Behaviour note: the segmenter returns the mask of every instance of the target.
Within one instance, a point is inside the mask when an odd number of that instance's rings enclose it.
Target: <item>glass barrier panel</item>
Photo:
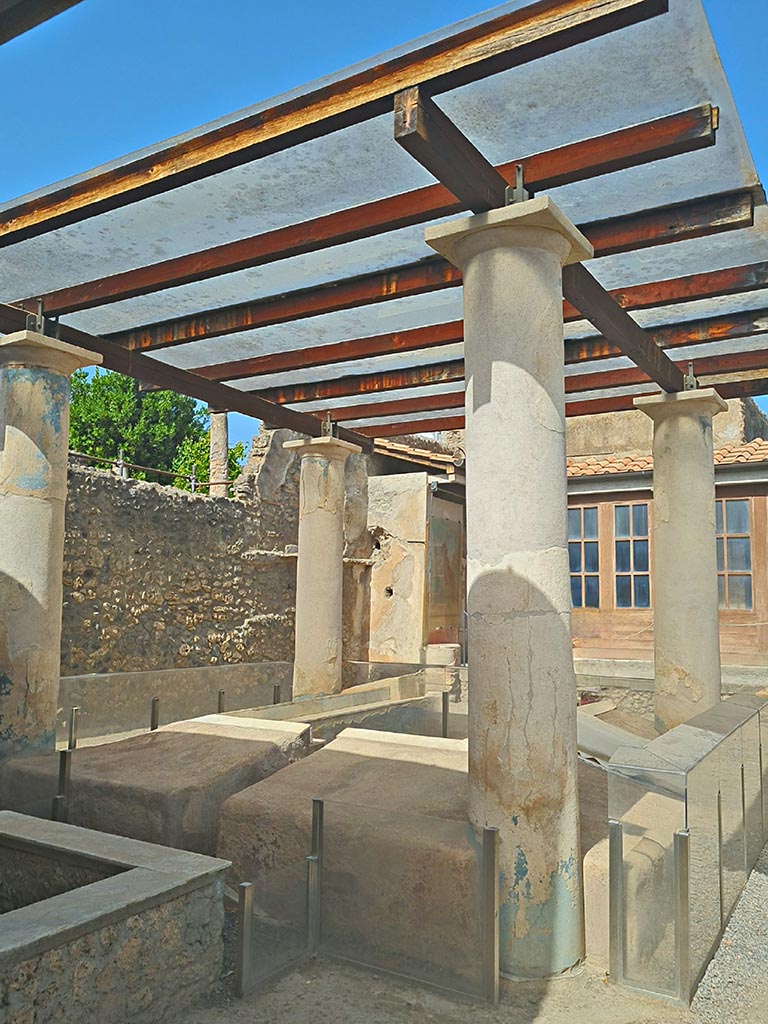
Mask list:
[[[467,994],[482,995],[481,860],[481,837],[471,829],[462,813],[454,818],[420,816],[327,800],[324,806],[324,833],[321,909],[321,953]]]
[[[247,969],[250,990],[306,956],[308,951],[307,916],[307,860],[303,857],[269,869],[260,877],[253,880],[253,911],[251,929],[250,963]]]
[[[724,738],[718,748],[721,807],[721,823],[723,918],[723,924],[732,912],[746,882],[746,864],[744,814],[742,792],[742,754],[741,731],[737,730]]]
[[[676,949],[675,940],[677,900],[674,849],[674,833],[685,828],[685,777],[681,773],[654,770],[648,766],[614,768],[613,762],[609,774],[609,817],[621,822],[623,831],[623,867],[622,890],[623,950],[622,981],[631,987],[674,996],[677,992]],[[642,761],[644,752],[640,749],[637,760]]]
[[[695,990],[718,943],[722,925],[721,908],[720,847],[718,802],[719,778],[717,753],[715,752],[699,762],[688,775],[687,794],[687,820],[689,832],[689,878],[690,992]]]
[[[749,873],[754,867],[760,855],[763,845],[763,815],[762,798],[760,718],[757,712],[743,724],[741,731],[741,738],[744,775],[744,800],[746,835],[746,868]]]

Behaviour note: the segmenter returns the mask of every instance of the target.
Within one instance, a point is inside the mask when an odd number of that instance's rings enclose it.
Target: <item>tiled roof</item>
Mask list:
[[[568,458],[568,477],[596,476],[651,471],[653,467],[652,456],[644,454],[623,456],[585,456]],[[714,454],[715,465],[729,465],[741,463],[759,463],[768,462],[768,440],[757,439],[746,444],[737,445],[729,444],[717,450]]]

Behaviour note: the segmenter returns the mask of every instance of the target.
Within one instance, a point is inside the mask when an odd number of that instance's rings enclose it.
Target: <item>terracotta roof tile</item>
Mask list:
[[[631,455],[579,456],[568,459],[568,476],[572,478],[576,477],[647,471],[652,469],[653,463],[652,456],[644,454]],[[757,439],[740,445],[728,444],[714,452],[714,462],[718,465],[725,465],[768,462],[768,440]]]

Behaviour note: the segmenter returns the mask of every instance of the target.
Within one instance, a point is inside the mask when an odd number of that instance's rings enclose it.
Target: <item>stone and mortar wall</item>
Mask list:
[[[285,556],[285,544],[295,543],[295,521],[298,503],[290,486],[276,485],[272,506],[255,497],[251,503],[203,496],[144,482],[123,481],[104,473],[73,466],[70,470],[66,518],[62,652],[62,675],[200,666],[255,661],[292,660],[295,558]]]
[[[0,844],[0,915],[101,880],[119,873],[120,868],[83,859],[80,863],[61,860]]]
[[[0,1024],[82,1024],[88,1020],[102,1024],[161,1024],[177,1017],[183,1010],[207,996],[218,979],[223,957],[223,905],[220,881],[101,928],[0,971]]]

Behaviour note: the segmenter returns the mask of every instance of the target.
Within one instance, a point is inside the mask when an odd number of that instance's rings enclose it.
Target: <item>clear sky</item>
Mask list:
[[[0,48],[0,125],[3,129],[0,168],[0,201],[7,200],[260,101],[491,6],[479,0],[388,0],[385,5],[348,0],[282,0],[277,4],[256,0],[88,0]],[[766,117],[768,75],[765,42],[768,37],[768,0],[703,0],[761,179],[768,184],[768,132]],[[232,440],[249,438],[253,430],[252,420],[233,415]]]

